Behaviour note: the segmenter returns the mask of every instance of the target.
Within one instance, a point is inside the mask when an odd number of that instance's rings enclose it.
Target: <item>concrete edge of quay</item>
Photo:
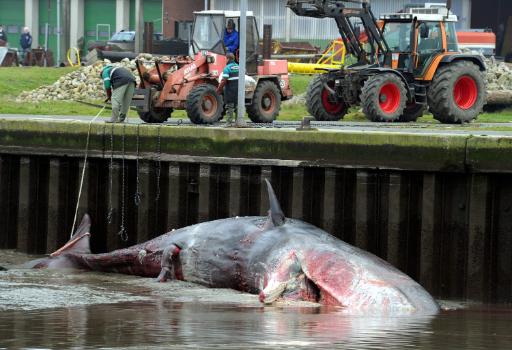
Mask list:
[[[351,167],[377,169],[394,169],[418,171],[477,172],[505,173],[512,171],[511,153],[512,147],[512,136],[478,136],[471,134],[442,133],[428,132],[424,133],[351,130],[330,130],[298,131],[294,129],[251,128],[245,129],[214,127],[178,126],[147,124],[108,124],[101,122],[92,123],[77,121],[0,119],[0,140],[1,154],[33,154],[76,157],[84,155],[89,134],[88,157],[158,159],[168,161],[200,162],[206,160],[211,163],[220,160],[224,163],[294,166]]]

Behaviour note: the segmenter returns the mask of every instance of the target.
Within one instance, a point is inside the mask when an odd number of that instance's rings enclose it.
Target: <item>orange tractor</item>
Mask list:
[[[217,94],[216,89],[219,84],[219,78],[227,63],[226,55],[227,51],[223,39],[225,29],[228,19],[239,23],[240,15],[239,11],[221,11],[210,10],[195,12],[192,41],[193,57],[186,56],[172,57],[168,60],[155,62],[154,68],[148,69],[138,61],[137,67],[141,80],[131,104],[136,106],[140,118],[149,123],[161,123],[170,118],[173,110],[185,109],[190,120],[197,124],[209,124],[217,122],[222,118],[224,108],[222,95]],[[246,84],[245,104],[250,119],[255,123],[272,122],[278,115],[282,101],[292,97],[292,92],[289,84],[287,62],[283,60],[261,60],[258,51],[259,35],[255,19],[252,13],[247,11],[247,47],[246,74],[250,76],[253,84]]]
[[[477,117],[486,101],[486,90],[484,74],[486,68],[481,56],[461,53],[458,48],[455,24],[457,17],[450,12],[450,0],[446,6],[437,4],[411,5],[397,13],[385,14],[377,21],[367,0],[288,0],[287,6],[298,15],[319,18],[334,18],[348,53],[353,55],[358,61],[354,64],[337,69],[325,69],[325,73],[314,78],[308,86],[308,111],[318,120],[340,120],[351,105],[361,105],[366,117],[372,121],[415,121],[428,108],[435,118],[443,123],[458,123],[469,122]],[[358,3],[350,9],[344,3]],[[361,40],[361,33],[365,33],[366,41]]]

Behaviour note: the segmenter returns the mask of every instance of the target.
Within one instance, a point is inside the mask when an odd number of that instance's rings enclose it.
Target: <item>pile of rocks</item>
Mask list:
[[[51,101],[62,100],[66,101],[81,100],[86,101],[102,99],[105,97],[102,80],[99,75],[102,68],[105,64],[111,63],[109,60],[97,61],[94,65],[84,67],[63,76],[57,81],[50,85],[42,86],[32,91],[24,91],[17,97],[16,102],[23,103],[35,103],[43,101]],[[496,98],[499,103],[507,103],[509,98],[512,105],[512,66],[506,63],[498,62],[493,58],[486,60],[487,70],[486,76],[488,93],[488,99],[489,103],[494,103]],[[139,84],[139,77],[136,68],[135,60],[130,60],[126,58],[120,62],[112,64],[115,66],[121,66],[129,69],[132,73]],[[152,66],[156,58],[149,54],[141,54],[137,58],[149,68]],[[306,94],[301,94],[284,103],[290,105],[305,104]],[[169,59],[168,57],[160,57],[159,59],[164,60]]]
[[[487,60],[486,59],[487,73],[486,77],[487,79],[487,89],[491,91],[496,90],[512,90],[512,65],[502,62],[497,62],[493,57]]]
[[[510,64],[502,62],[498,62],[493,58],[486,60],[487,72],[486,76],[487,84],[487,104],[492,105],[501,105],[512,106],[512,67]]]
[[[306,103],[306,93],[301,93],[303,94],[295,95],[290,99],[285,101],[283,101],[283,105],[305,105]]]
[[[34,103],[45,101],[53,101],[62,100],[66,101],[79,100],[88,101],[101,99],[105,99],[105,93],[103,87],[103,83],[100,77],[100,73],[104,65],[110,63],[114,66],[121,66],[129,69],[132,73],[139,84],[139,79],[135,61],[125,58],[120,62],[112,63],[108,60],[99,61],[92,65],[83,67],[61,77],[54,84],[42,86],[32,91],[24,91],[16,98],[16,102],[23,103],[29,102]],[[148,54],[141,54],[136,58],[141,60],[148,68],[156,58]]]

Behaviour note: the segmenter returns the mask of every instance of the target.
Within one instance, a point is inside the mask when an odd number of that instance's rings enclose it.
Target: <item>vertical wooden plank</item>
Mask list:
[[[439,245],[441,266],[439,266],[440,284],[440,297],[445,298],[464,298],[466,273],[468,234],[467,228],[468,220],[468,196],[469,182],[466,176],[461,177],[459,174],[447,174],[443,180],[443,187],[442,218],[442,236]]]
[[[204,222],[210,220],[210,189],[211,167],[209,164],[200,164],[199,173],[199,189],[198,218],[198,222]]]
[[[403,269],[401,265],[401,257],[405,252],[401,243],[401,214],[403,202],[401,193],[402,195],[403,180],[401,175],[397,173],[392,173],[389,177],[389,187],[388,202],[387,206],[388,210],[387,231],[386,256],[387,261],[398,268]]]
[[[107,194],[106,198],[107,202],[107,215],[110,219],[109,222],[107,218],[107,240],[106,238],[107,251],[111,251],[119,248],[122,246],[122,242],[119,236],[121,221],[121,211],[120,206],[122,186],[121,181],[121,166],[119,162],[114,162],[109,169],[109,183],[107,189]]]
[[[292,218],[301,219],[303,218],[303,198],[304,176],[304,168],[293,168],[292,187],[292,195],[291,216]]]
[[[49,161],[49,173],[48,196],[48,201],[47,240],[46,247],[47,245],[47,253],[50,253],[58,249],[61,243],[62,236],[70,236],[63,231],[61,223],[63,219],[61,214],[62,196],[62,188],[60,185],[63,181],[62,165],[59,159],[54,158]]]
[[[18,221],[17,230],[18,234],[17,243],[17,249],[28,254],[30,251],[30,245],[29,241],[30,237],[30,228],[33,217],[31,214],[31,191],[32,187],[31,176],[31,159],[27,157],[22,157],[20,160],[20,174],[19,172],[20,179],[19,186],[20,186],[18,203],[19,207],[18,214]]]
[[[151,219],[155,213],[153,212],[155,200],[152,192],[151,173],[150,163],[146,161],[139,161],[139,167],[137,176],[139,183],[139,200],[137,208],[137,242],[140,243],[147,241],[150,237],[151,223]]]
[[[334,234],[339,238],[350,244],[355,245],[355,225],[356,191],[356,170],[352,169],[344,169],[342,170],[338,170],[336,181],[336,192],[337,192],[335,204],[336,206],[335,210],[336,216],[335,222],[336,222],[335,230]]]
[[[3,230],[4,234],[3,234],[6,246],[3,248],[14,249],[17,247],[17,233],[18,213],[19,207],[18,203],[19,197],[19,184],[20,158],[13,156],[6,156],[1,158],[3,159],[3,173],[0,184],[1,195],[0,200],[0,207],[2,215],[0,215],[0,230]]]
[[[495,217],[493,221],[493,241],[491,245],[492,249],[490,256],[492,260],[492,286],[489,290],[492,297],[491,301],[501,303],[510,303],[512,294],[512,260],[511,256],[512,248],[512,175],[508,174],[504,175],[496,176],[494,185],[495,191],[494,207]]]
[[[369,186],[371,186],[370,174],[366,171],[357,171],[356,176],[356,194],[355,227],[355,245],[361,249],[368,250],[369,242],[369,226],[368,222],[369,218],[369,207],[368,198]]]
[[[241,180],[242,182],[241,173],[241,167],[237,165],[230,166],[229,175],[230,180],[229,183],[229,217],[239,216],[240,212]]]
[[[265,180],[271,181],[272,177],[272,168],[268,166],[261,166],[260,183],[260,198],[259,203],[260,201],[259,215],[266,216],[268,213],[270,206],[268,194],[267,187]]]
[[[323,224],[323,229],[329,233],[334,234],[335,228],[335,223],[337,214],[336,211],[336,202],[338,198],[338,194],[336,190],[336,170],[331,168],[325,169],[324,180],[323,208],[323,216],[322,220]]]
[[[168,169],[168,202],[167,219],[168,231],[179,228],[179,222],[180,194],[180,168],[178,163],[170,162]]]
[[[482,301],[486,299],[486,292],[487,279],[486,269],[488,265],[488,260],[486,256],[488,252],[486,248],[488,239],[487,224],[487,217],[489,201],[488,200],[489,188],[488,175],[473,174],[471,177],[470,194],[468,232],[467,275],[466,280],[466,299]]]
[[[6,157],[0,155],[0,249],[4,249],[9,248],[8,243],[9,232],[8,225],[7,206],[10,200],[9,195],[8,183],[9,179],[9,168]]]
[[[436,190],[436,175],[428,173],[423,176],[423,185],[421,211],[421,238],[420,243],[421,247],[420,252],[420,273],[419,280],[420,284],[430,292],[434,294],[437,290],[435,274],[434,268],[435,260],[434,254],[435,246],[435,236]]]
[[[78,212],[75,227],[75,231],[82,219],[85,214],[90,212],[89,204],[90,200],[89,194],[90,194],[90,180],[89,162],[85,163],[83,159],[80,159],[78,166],[78,175],[79,177],[77,183],[78,186],[77,191],[77,197],[81,186],[81,190],[80,197],[78,203]],[[73,205],[75,205],[76,205],[76,201],[72,201]],[[73,215],[74,213],[75,207],[73,206]],[[83,174],[83,181],[81,184],[82,178]]]

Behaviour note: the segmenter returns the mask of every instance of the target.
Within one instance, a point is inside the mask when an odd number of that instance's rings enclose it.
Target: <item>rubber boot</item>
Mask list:
[[[107,123],[116,123],[117,121],[114,115],[112,115],[111,118],[105,121]]]
[[[226,122],[228,126],[231,126],[233,124],[234,120],[234,109],[232,104],[227,104],[226,109],[226,118],[227,116]]]

